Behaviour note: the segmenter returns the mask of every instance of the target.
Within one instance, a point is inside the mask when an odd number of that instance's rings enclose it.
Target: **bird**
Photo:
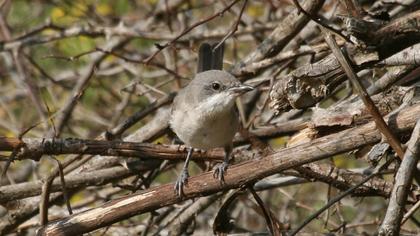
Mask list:
[[[198,72],[188,85],[179,91],[177,95],[174,99],[169,123],[171,128],[181,141],[184,143],[188,150],[186,159],[182,170],[175,184],[174,189],[178,196],[183,196],[183,186],[187,184],[189,175],[188,166],[190,160],[194,149],[207,150],[220,147],[224,148],[225,153],[223,163],[217,165],[214,171],[214,177],[224,183],[224,175],[228,167],[229,158],[231,154],[233,137],[239,128],[239,122],[238,113],[235,105],[235,101],[237,97],[246,92],[253,90],[253,87],[242,83],[231,74],[222,70],[223,58],[223,46],[216,49],[214,44],[203,43],[200,47],[199,54]]]

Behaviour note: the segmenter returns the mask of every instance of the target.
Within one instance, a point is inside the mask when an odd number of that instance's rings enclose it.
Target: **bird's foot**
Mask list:
[[[184,196],[183,190],[183,186],[186,185],[187,185],[188,181],[189,174],[187,170],[185,169],[183,169],[180,175],[179,175],[174,187],[174,190],[177,196],[182,197]]]
[[[223,162],[223,163],[217,165],[216,168],[213,173],[213,177],[220,180],[220,182],[224,183],[224,175],[227,170],[228,166],[228,164],[227,162]]]

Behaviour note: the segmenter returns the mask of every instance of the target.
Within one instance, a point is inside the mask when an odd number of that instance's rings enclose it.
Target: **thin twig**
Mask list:
[[[414,206],[410,208],[404,216],[402,220],[401,221],[401,226],[417,211],[420,207],[420,200],[419,200],[413,205]]]
[[[130,58],[125,56],[118,53],[113,50],[107,50],[100,48],[96,48],[97,51],[100,51],[104,53],[109,54],[128,62],[146,65],[148,66],[152,66],[157,68],[162,69],[172,75],[179,79],[186,79],[183,77],[175,71],[170,69],[164,65],[156,62],[147,62],[146,64],[145,60],[137,59]]]
[[[248,0],[245,0],[243,5],[241,9],[237,19],[231,31],[213,48],[213,52],[214,52],[230,37],[237,31],[241,18],[243,14],[244,10],[246,7]]]
[[[93,59],[88,68],[89,68],[83,76],[77,82],[72,91],[72,95],[69,96],[63,107],[60,111],[56,122],[56,136],[60,136],[60,135],[71,116],[79,100],[81,99],[89,85],[90,82],[96,73],[97,69],[106,58],[108,54],[102,53],[102,54]],[[122,47],[132,40],[129,38],[125,38],[112,41],[108,42],[106,46],[112,48],[118,48]]]
[[[371,174],[366,177],[360,182],[342,193],[331,199],[328,203],[318,210],[312,214],[302,223],[295,229],[289,234],[289,236],[293,236],[295,235],[303,228],[327,209],[342,199],[350,194],[355,190],[371,179],[377,175],[393,161],[393,158],[390,158],[390,159],[375,169]]]
[[[66,184],[64,176],[64,172],[63,170],[64,168],[60,161],[58,160],[54,157],[52,157],[57,163],[57,165],[59,173],[62,189],[63,196],[69,213],[71,216],[73,213],[72,208],[70,203],[69,196],[67,191]]]
[[[167,47],[170,46],[180,38],[185,35],[196,27],[209,21],[210,21],[219,16],[221,16],[238,2],[241,0],[236,0],[232,2],[226,7],[220,11],[213,15],[197,22],[193,24],[185,29],[177,36],[173,39],[163,45],[157,44],[155,44],[158,49],[157,51],[147,58],[144,61],[145,64],[149,64],[150,61],[161,51]]]
[[[147,106],[147,107],[135,113],[124,121],[105,134],[108,140],[112,140],[116,137],[118,137],[129,128],[149,114],[155,111],[162,106],[170,104],[173,100],[175,96],[175,93],[171,93],[171,94],[160,99]]]
[[[320,17],[316,16],[314,16],[309,13],[304,9],[302,7],[298,1],[299,0],[293,0],[293,2],[300,12],[301,12],[313,21],[319,25],[331,31],[340,36],[348,42],[351,43],[353,42],[349,39],[339,31],[333,28],[327,24],[322,21]]]
[[[57,161],[57,166],[51,172],[43,181],[41,196],[41,200],[39,204],[40,214],[41,219],[40,221],[41,225],[48,224],[48,204],[49,206],[51,187],[55,178],[59,173],[61,180],[61,185],[64,196],[70,216],[72,214],[72,210],[70,204],[68,196],[67,189],[65,186],[64,172],[64,168],[68,166],[80,158],[76,155],[71,157],[64,161],[64,163],[60,163],[58,160],[53,157],[53,159]]]
[[[41,200],[39,204],[40,218],[40,225],[46,225],[48,222],[48,216],[49,200],[51,185],[57,172],[59,172],[56,170],[50,174],[44,182],[42,186],[42,189]]]
[[[262,211],[271,235],[275,236],[279,236],[280,234],[280,233],[275,227],[275,223],[273,219],[272,215],[270,211],[266,206],[262,200],[253,188],[252,186],[249,186],[248,189],[250,191],[257,203],[260,207]]]

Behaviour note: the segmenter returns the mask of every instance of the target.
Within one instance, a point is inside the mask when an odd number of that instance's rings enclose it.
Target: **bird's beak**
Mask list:
[[[239,84],[239,85],[231,87],[230,89],[229,87],[229,91],[230,91],[239,95],[245,93],[254,89],[255,88],[249,85],[241,84]]]

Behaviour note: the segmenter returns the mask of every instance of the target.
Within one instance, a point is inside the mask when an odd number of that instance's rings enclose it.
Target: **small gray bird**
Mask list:
[[[207,70],[196,75],[189,85],[182,89],[174,99],[170,121],[170,127],[185,144],[188,148],[188,154],[182,172],[178,178],[174,188],[178,195],[183,196],[183,185],[186,184],[189,176],[188,171],[188,164],[192,154],[193,148],[205,150],[220,147],[225,148],[225,155],[223,163],[217,166],[213,176],[223,182],[224,174],[227,168],[229,159],[232,149],[232,140],[239,127],[239,123],[238,114],[235,105],[235,99],[240,95],[254,88],[243,84],[230,74],[221,70]]]

